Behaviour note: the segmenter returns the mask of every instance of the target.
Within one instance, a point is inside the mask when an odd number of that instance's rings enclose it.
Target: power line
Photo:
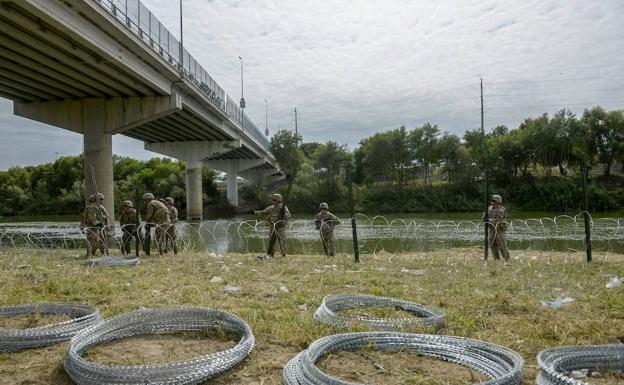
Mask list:
[[[549,79],[527,80],[498,81],[490,82],[485,84],[499,84],[522,83],[532,83],[551,82],[570,81],[587,80],[591,80],[609,78],[615,78],[624,77],[624,74],[610,74],[612,75],[596,76],[587,77],[569,78],[553,78]]]
[[[505,97],[526,96],[544,95],[565,94],[570,94],[590,92],[595,92],[618,91],[624,91],[624,88],[611,88],[609,89],[604,89],[582,90],[565,91],[545,92],[532,93],[516,94],[487,94],[486,97]]]

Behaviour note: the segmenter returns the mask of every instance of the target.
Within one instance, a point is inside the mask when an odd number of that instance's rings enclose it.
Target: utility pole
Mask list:
[[[488,163],[486,147],[485,143],[484,120],[484,114],[483,87],[483,81],[480,75],[480,91],[481,113],[481,123],[482,145],[482,154],[484,157],[484,167],[485,189],[485,198],[484,239],[484,259],[487,260],[488,258],[488,253],[489,241],[488,237],[489,227],[489,217],[488,213],[489,203],[489,196],[488,189],[489,191],[488,180]]]
[[[297,109],[295,106],[294,110],[295,118],[295,135],[299,134],[298,133],[298,126],[297,113]]]
[[[592,251],[591,238],[590,219],[588,201],[587,189],[588,169],[588,143],[590,131],[588,126],[585,134],[584,147],[583,166],[582,185],[582,189],[584,202],[583,207],[584,223],[585,235],[586,261],[591,263],[592,259]]]
[[[183,35],[183,15],[182,0],[180,0],[179,3],[180,28],[180,55],[181,77],[184,77],[184,60]],[[151,30],[150,33],[151,35]]]

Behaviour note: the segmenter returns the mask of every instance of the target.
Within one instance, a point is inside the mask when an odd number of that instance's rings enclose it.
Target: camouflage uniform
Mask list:
[[[498,201],[499,203],[498,207],[489,206],[487,217],[489,225],[488,238],[493,257],[496,259],[500,259],[499,251],[505,260],[507,260],[511,257],[506,244],[506,233],[508,225],[507,221],[506,210],[500,203],[502,199],[497,194],[492,197],[492,201]]]
[[[138,243],[138,231],[140,224],[141,219],[139,213],[131,206],[127,206],[128,201],[124,202],[124,207],[130,207],[130,211],[122,210],[122,211],[119,217],[120,226],[122,231],[122,238],[121,251],[123,255],[130,254],[131,252],[131,241],[134,237]]]
[[[281,195],[277,194],[273,194],[274,199],[278,198],[278,201],[274,200],[274,204],[262,210],[253,212],[257,215],[263,216],[269,221],[270,225],[269,241],[267,251],[267,256],[274,257],[274,246],[276,241],[279,241],[280,251],[282,256],[286,256],[286,224],[291,215],[288,209],[283,203]],[[282,216],[281,212],[284,207],[284,212]]]
[[[320,231],[321,238],[324,252],[326,256],[335,256],[334,235],[334,227],[340,223],[339,218],[330,212],[328,210],[328,206],[325,204],[321,204],[321,211],[316,215],[315,220],[316,229]]]
[[[169,211],[165,204],[157,200],[152,200],[147,204],[146,223],[150,225],[156,225],[155,232],[156,240],[159,254],[162,254],[165,246],[165,237],[170,224]]]
[[[80,229],[86,229],[87,243],[87,256],[95,256],[96,250],[99,249],[102,255],[106,254],[105,240],[106,238],[105,233],[106,229],[109,225],[109,216],[104,206],[98,204],[90,199],[90,203],[85,208],[83,212],[80,224]],[[100,220],[97,219],[99,215]]]
[[[167,230],[166,244],[165,249],[165,253],[168,252],[168,249],[171,244],[174,254],[178,252],[176,240],[177,240],[176,225],[178,221],[178,211],[173,204],[174,203],[173,198],[168,197],[164,200],[171,204],[168,206],[170,221],[171,222]]]

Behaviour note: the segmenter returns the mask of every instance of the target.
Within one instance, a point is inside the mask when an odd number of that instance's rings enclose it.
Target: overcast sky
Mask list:
[[[248,114],[260,128],[264,128],[266,98],[268,102],[268,118],[271,135],[280,127],[294,130],[294,106],[298,111],[298,128],[305,141],[336,141],[354,148],[361,139],[374,133],[404,125],[410,128],[429,122],[460,136],[467,130],[479,128],[479,74],[484,80],[486,129],[502,124],[514,129],[524,118],[554,112],[565,107],[580,115],[585,108],[600,104],[608,110],[624,108],[624,0],[513,1],[499,0],[429,1],[406,0],[308,1],[251,0],[235,1],[184,0],[184,45],[235,101],[240,98],[240,55],[244,60],[244,90]],[[82,139],[80,135],[13,116],[11,102],[0,98],[0,170],[15,165],[29,165],[52,161],[61,155],[76,154],[82,152]],[[169,0],[144,0],[145,5],[175,34],[179,34],[178,2]],[[115,153],[145,159],[156,155],[143,150],[143,143],[117,135],[113,140]]]

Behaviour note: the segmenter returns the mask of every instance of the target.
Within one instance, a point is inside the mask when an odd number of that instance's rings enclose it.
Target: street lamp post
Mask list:
[[[179,47],[180,55],[180,71],[183,78],[184,76],[184,60],[183,35],[183,15],[182,0],[180,0],[179,5],[180,27],[180,43]],[[150,33],[151,35],[151,30]]]
[[[237,57],[240,59],[241,79],[241,92],[240,107],[243,111],[245,109],[246,105],[244,97],[243,76],[243,60],[241,56]]]
[[[264,99],[265,103],[265,136],[269,137],[268,122],[268,104],[267,99]]]

